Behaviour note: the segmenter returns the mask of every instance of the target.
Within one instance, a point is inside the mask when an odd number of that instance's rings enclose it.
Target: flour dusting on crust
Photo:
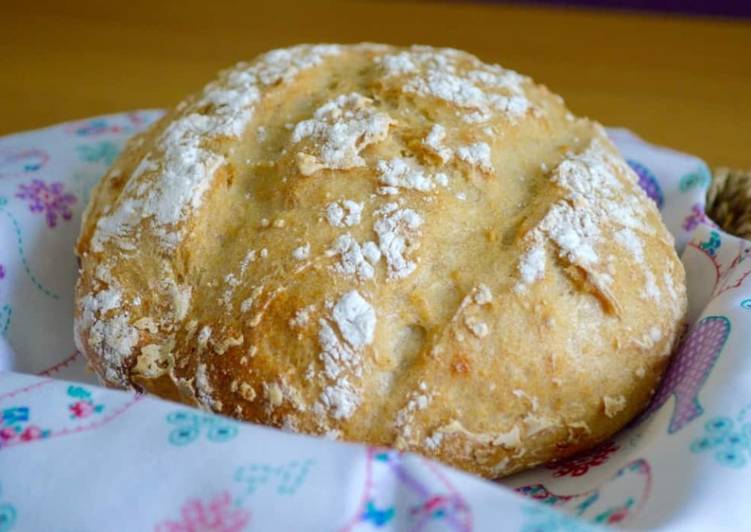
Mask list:
[[[546,262],[545,244],[546,239],[555,244],[560,257],[586,271],[589,279],[607,298],[612,277],[608,271],[609,266],[597,250],[608,239],[607,235],[614,230],[613,240],[632,256],[638,267],[642,268],[645,280],[644,297],[655,299],[660,293],[653,273],[645,268],[642,235],[650,235],[654,232],[647,222],[648,203],[642,201],[633,193],[624,194],[625,186],[616,176],[620,175],[633,182],[632,174],[621,161],[606,148],[602,141],[595,139],[581,154],[568,154],[549,178],[565,192],[565,198],[553,204],[540,222],[526,237],[528,248],[522,256],[518,266],[520,280],[516,287],[517,292],[523,292],[525,287],[544,277]]]
[[[360,155],[361,151],[370,144],[384,140],[393,121],[388,114],[375,110],[372,100],[357,93],[338,96],[316,110],[312,119],[302,121],[296,125],[292,135],[292,141],[297,144],[308,138],[313,141],[311,145],[303,148],[298,154],[298,163],[301,173],[308,176],[322,169],[346,169],[365,166],[365,161]]]
[[[408,247],[415,247],[417,242],[416,236],[423,221],[421,216],[411,209],[400,209],[396,203],[388,203],[376,212],[381,217],[374,223],[374,229],[378,236],[380,250],[385,258],[388,266],[388,274],[390,278],[402,278],[408,276],[416,267],[416,263],[407,257]]]
[[[173,247],[178,244],[181,236],[180,223],[199,207],[217,169],[227,162],[223,150],[208,147],[207,139],[224,137],[235,138],[241,136],[253,113],[253,106],[259,102],[266,87],[279,83],[289,82],[301,71],[321,64],[325,57],[339,53],[339,46],[304,46],[271,52],[263,56],[252,66],[241,64],[224,74],[221,81],[208,85],[197,100],[179,109],[179,115],[163,132],[156,144],[155,152],[148,154],[139,167],[138,175],[130,180],[122,194],[123,200],[99,220],[92,242],[93,251],[102,251],[105,243],[113,238],[122,245],[142,220],[149,219],[154,231],[166,246]],[[208,106],[212,107],[209,112],[203,110]]]
[[[359,380],[362,376],[362,352],[365,347],[372,344],[377,320],[374,308],[358,291],[352,290],[342,296],[332,309],[332,318],[339,332],[338,336],[329,320],[321,319],[318,339],[321,349],[320,358],[323,363],[325,375],[330,382],[324,388],[313,410],[323,415],[328,411],[335,420],[348,419],[361,403],[361,396],[356,386],[345,373]]]

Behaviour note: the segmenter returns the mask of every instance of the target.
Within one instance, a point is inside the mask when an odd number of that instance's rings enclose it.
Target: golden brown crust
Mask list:
[[[659,214],[597,124],[572,116],[557,96],[527,78],[454,50],[357,45],[353,46],[302,46],[270,53],[231,70],[130,142],[93,194],[77,246],[81,267],[76,293],[76,341],[96,372],[111,386],[134,387],[239,418],[300,431],[413,450],[488,477],[500,476],[584,449],[613,434],[644,407],[665,366],[686,309],[684,273]]]

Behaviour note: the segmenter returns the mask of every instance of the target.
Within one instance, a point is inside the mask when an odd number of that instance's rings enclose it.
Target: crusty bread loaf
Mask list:
[[[349,46],[302,46],[275,51],[226,71],[199,94],[185,100],[146,132],[134,137],[93,193],[76,249],[81,261],[75,327],[77,345],[106,384],[140,389],[230,416],[298,431],[414,451],[492,478],[588,448],[617,431],[645,406],[668,360],[686,308],[684,271],[657,210],[598,124],[569,114],[561,98],[525,77],[459,51],[418,46],[406,49],[365,44]]]

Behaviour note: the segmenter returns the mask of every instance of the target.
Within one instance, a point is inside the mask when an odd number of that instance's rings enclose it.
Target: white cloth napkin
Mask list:
[[[723,233],[703,214],[704,196],[710,177],[706,164],[694,157],[645,143],[625,130],[608,131],[640,178],[643,187],[658,204],[687,267],[691,325],[646,415],[621,434],[584,456],[514,476],[494,484],[413,455],[317,439],[237,422],[166,401],[100,388],[72,344],[72,294],[77,268],[72,249],[90,190],[133,132],[143,129],[161,114],[154,110],[102,117],[0,138],[0,531],[48,531],[155,530],[165,532],[264,530],[589,530],[600,524],[679,530],[743,529],[751,526],[751,285],[751,243]]]

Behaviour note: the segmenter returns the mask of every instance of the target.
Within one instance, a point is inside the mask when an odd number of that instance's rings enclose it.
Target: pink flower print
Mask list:
[[[555,469],[553,477],[571,476],[575,477],[584,475],[592,468],[599,466],[607,462],[610,456],[619,449],[619,445],[612,441],[606,441],[585,454],[581,455],[559,462],[555,462],[546,466],[549,469]]]
[[[246,509],[233,507],[231,496],[228,491],[223,491],[208,502],[204,502],[197,499],[190,499],[182,506],[180,521],[166,520],[156,525],[155,532],[239,532],[245,529],[250,520],[250,514]]]
[[[0,447],[2,443],[10,441],[16,438],[17,432],[11,427],[7,427],[0,429]]]
[[[618,524],[626,520],[630,515],[636,501],[632,497],[628,497],[622,505],[613,507],[594,517],[594,523]]]
[[[20,184],[16,197],[27,200],[31,212],[44,212],[48,227],[56,227],[58,216],[69,221],[72,217],[72,212],[69,207],[76,202],[76,197],[72,194],[64,192],[64,185],[59,182],[55,182],[48,184],[41,180],[35,178],[30,185]]]
[[[627,507],[623,507],[613,512],[607,519],[607,524],[614,524],[619,523],[628,517],[629,511]]]
[[[20,434],[20,441],[27,442],[40,439],[47,437],[49,431],[44,431],[37,427],[32,425],[25,428]]]
[[[94,406],[91,402],[85,401],[78,401],[68,406],[74,418],[86,418],[94,413]]]
[[[91,392],[80,386],[70,385],[67,390],[67,395],[77,400],[76,401],[68,405],[68,409],[71,413],[71,419],[79,419],[88,417],[96,413],[97,414],[102,412],[105,408],[103,404],[94,404],[91,398],[92,396]]]

